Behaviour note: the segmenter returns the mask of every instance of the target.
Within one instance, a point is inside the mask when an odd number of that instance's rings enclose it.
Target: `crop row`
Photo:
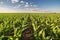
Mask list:
[[[49,16],[44,16],[36,15],[38,16],[34,15],[36,16],[32,15],[23,15],[25,16],[21,15],[23,16],[1,16],[0,19],[0,40],[60,40],[60,16],[51,16],[53,17]],[[31,38],[31,36],[32,36],[32,37]]]

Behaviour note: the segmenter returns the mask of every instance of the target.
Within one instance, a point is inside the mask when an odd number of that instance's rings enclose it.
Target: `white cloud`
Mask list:
[[[33,7],[37,7],[37,5],[33,5]]]
[[[0,7],[0,13],[10,13],[14,12],[12,13],[20,12],[20,10],[16,10],[11,8],[4,7]]]
[[[32,7],[33,8],[37,7],[37,5],[30,3],[32,2],[28,3],[30,2],[25,2],[24,5],[24,7],[30,7],[28,8]]]
[[[20,5],[17,6],[18,8],[22,6]]]
[[[44,9],[36,8],[31,8],[29,9],[30,8],[26,9],[21,10],[23,9],[17,10],[10,8],[4,7],[0,7],[0,13],[10,13],[15,12],[13,13],[21,12],[26,13],[24,12],[29,13],[27,12],[32,13],[50,13],[50,11]],[[60,12],[60,10],[56,11],[54,12]]]
[[[26,6],[27,5],[30,3],[26,2]]]
[[[20,3],[26,3],[24,1],[20,1]]]
[[[24,7],[30,7],[30,4],[27,2],[25,2]]]
[[[0,4],[1,4],[5,3],[1,1]]]
[[[21,6],[25,7],[29,7],[33,5],[32,4],[30,1],[30,3],[25,1],[20,1],[21,5]]]
[[[19,2],[19,0],[11,0],[12,4],[13,3]]]
[[[21,5],[21,6],[25,7],[29,7],[30,4],[29,3],[24,1],[20,1]]]
[[[29,7],[29,5],[25,5],[24,7]]]
[[[14,6],[13,8],[18,8],[22,6],[20,5],[16,5],[18,6]]]
[[[31,6],[33,6],[32,4]]]

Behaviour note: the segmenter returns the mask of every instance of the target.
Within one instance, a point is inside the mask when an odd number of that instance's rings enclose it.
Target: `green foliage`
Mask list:
[[[22,33],[24,30],[27,29],[26,25],[30,24],[29,22],[31,22],[32,26],[33,26],[34,32],[33,34],[34,34],[34,37],[36,38],[36,40],[60,40],[60,15],[54,15],[53,13],[52,15],[49,14],[48,15],[45,14],[45,15],[42,15],[42,14],[41,15],[39,14],[36,15],[36,14],[33,15],[33,14],[29,14],[28,16],[27,14],[21,14],[21,15],[19,14],[18,15],[2,15],[2,16],[0,15],[1,17],[0,17],[0,40],[4,39],[7,40],[8,39],[8,40],[20,40]],[[29,19],[29,17],[31,18]],[[30,19],[31,19],[31,20]],[[29,27],[29,26],[28,26]]]

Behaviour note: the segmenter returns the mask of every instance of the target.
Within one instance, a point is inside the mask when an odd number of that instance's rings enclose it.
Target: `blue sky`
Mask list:
[[[59,12],[60,10],[60,0],[0,0],[0,12],[4,11],[5,12]]]

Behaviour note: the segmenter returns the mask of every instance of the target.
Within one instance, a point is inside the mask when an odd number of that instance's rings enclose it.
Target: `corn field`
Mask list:
[[[1,14],[0,17],[0,40],[60,40],[60,15],[58,14],[39,14],[35,13],[37,14]]]

